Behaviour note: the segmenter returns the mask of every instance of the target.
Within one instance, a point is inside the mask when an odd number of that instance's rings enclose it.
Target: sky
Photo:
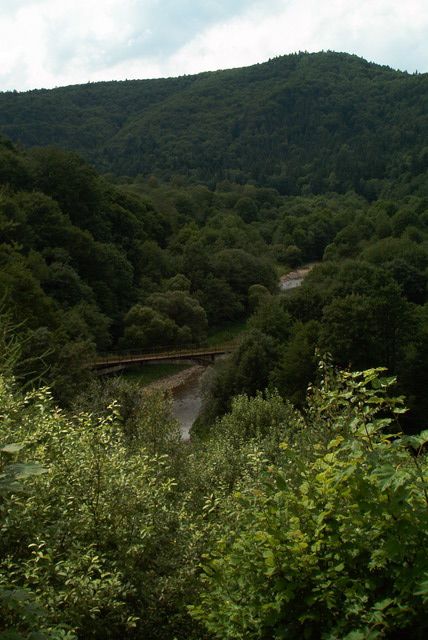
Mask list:
[[[204,71],[246,66],[280,55],[300,51],[332,50],[356,54],[374,62],[410,72],[428,72],[428,0],[264,0],[79,0],[0,0],[0,90],[24,90],[98,81],[176,76]]]

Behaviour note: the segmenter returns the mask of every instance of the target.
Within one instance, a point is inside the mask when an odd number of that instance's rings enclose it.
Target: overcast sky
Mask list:
[[[242,66],[264,61],[271,57],[301,50],[316,51],[329,49],[357,54],[369,60],[403,70],[428,72],[428,0],[265,0],[89,0],[0,0],[0,90],[42,88],[101,80],[164,77]]]

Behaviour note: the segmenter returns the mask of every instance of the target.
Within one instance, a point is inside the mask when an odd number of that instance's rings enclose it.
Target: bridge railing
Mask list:
[[[134,349],[120,350],[113,350],[108,353],[101,353],[97,358],[93,364],[96,365],[107,364],[113,361],[116,362],[122,360],[140,360],[150,356],[169,357],[188,355],[193,356],[208,354],[222,353],[233,350],[238,345],[238,341],[230,341],[224,344],[212,346],[204,346],[192,344],[186,345],[181,345],[178,347],[156,347],[142,351]]]
[[[142,350],[143,349],[113,349],[107,352],[100,352],[98,356],[101,358],[107,357],[124,356],[142,354],[152,354],[163,353],[173,349],[185,350],[194,348],[196,349],[200,347],[200,344],[194,344],[191,343],[187,344],[178,346],[180,347],[175,347],[170,345],[160,346],[153,347]]]

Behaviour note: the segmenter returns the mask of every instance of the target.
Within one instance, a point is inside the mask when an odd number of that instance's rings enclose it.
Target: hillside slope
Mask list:
[[[155,174],[163,178],[178,174],[211,184],[223,179],[244,183],[250,180],[262,185],[273,186],[285,194],[345,191],[352,188],[369,197],[375,197],[384,189],[385,183],[405,174],[409,182],[426,172],[428,161],[428,74],[412,75],[376,65],[354,56],[328,52],[313,54],[301,53],[281,57],[251,67],[167,79],[96,83],[22,93],[11,92],[0,94],[0,132],[27,146],[53,145],[77,151],[101,170],[119,175]]]

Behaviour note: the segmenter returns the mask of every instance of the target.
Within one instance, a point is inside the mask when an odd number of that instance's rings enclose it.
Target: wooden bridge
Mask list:
[[[216,357],[230,353],[236,348],[237,343],[227,343],[229,344],[212,347],[187,347],[165,350],[153,350],[149,352],[142,353],[132,352],[124,352],[101,356],[89,365],[100,374],[112,373],[131,365],[161,362],[173,362],[185,360],[201,363],[213,362]]]

